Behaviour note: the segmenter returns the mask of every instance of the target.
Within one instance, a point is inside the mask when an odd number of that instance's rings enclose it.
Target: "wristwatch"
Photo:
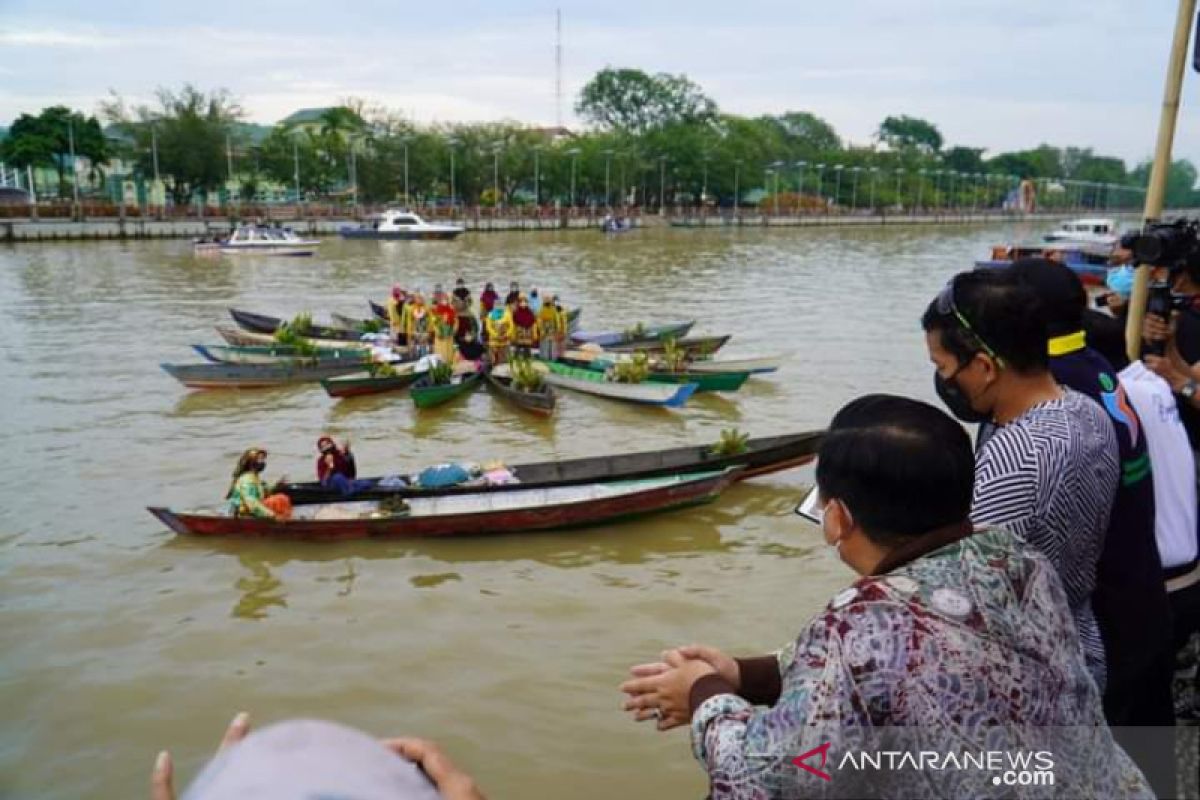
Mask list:
[[[1180,390],[1180,395],[1191,402],[1197,393],[1198,387],[1197,381],[1193,379],[1189,379]]]

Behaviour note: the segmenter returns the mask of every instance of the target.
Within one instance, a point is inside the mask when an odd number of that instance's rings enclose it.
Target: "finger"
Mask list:
[[[649,677],[660,674],[667,671],[672,667],[662,661],[657,662],[635,665],[630,668],[630,674],[636,677]]]
[[[649,677],[630,680],[621,684],[619,688],[622,693],[633,695],[640,695],[649,692],[653,692],[657,690],[661,676],[652,676]]]
[[[624,710],[631,711],[657,708],[658,704],[657,699],[657,695],[649,694],[640,694],[642,695],[633,696],[627,699],[623,706]]]
[[[636,722],[643,722],[658,719],[659,715],[655,713],[655,709],[640,709],[633,715]]]
[[[222,750],[233,744],[242,741],[249,732],[250,728],[249,716],[247,712],[239,712],[231,721],[223,737],[218,749]]]
[[[664,659],[671,667],[681,667],[688,659],[678,650],[667,651]]]
[[[425,740],[413,737],[398,737],[381,740],[383,745],[405,759],[417,763],[422,762],[428,749],[432,743]]]
[[[163,751],[157,755],[151,778],[151,800],[174,800],[173,781],[173,764],[169,752]]]
[[[716,660],[717,650],[709,646],[692,644],[678,648],[678,652],[686,658],[694,660],[702,660],[711,663]]]

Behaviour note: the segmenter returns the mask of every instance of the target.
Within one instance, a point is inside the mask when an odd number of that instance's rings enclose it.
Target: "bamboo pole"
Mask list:
[[[1155,156],[1144,206],[1143,221],[1156,220],[1161,216],[1167,179],[1171,164],[1171,157],[1190,33],[1196,10],[1197,0],[1180,0],[1173,44],[1168,64]],[[1126,344],[1128,356],[1135,361],[1140,355],[1141,331],[1145,314],[1151,265],[1140,265],[1136,270],[1126,327]]]

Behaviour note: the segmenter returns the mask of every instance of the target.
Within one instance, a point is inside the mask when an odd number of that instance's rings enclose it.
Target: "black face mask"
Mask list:
[[[968,398],[958,385],[955,379],[962,366],[948,379],[944,378],[935,370],[934,375],[935,391],[952,415],[964,423],[981,423],[991,420],[991,413],[977,411],[971,405]]]
[[[260,473],[264,471],[266,467],[266,463],[261,461],[256,461],[252,467],[252,470],[257,473]]]

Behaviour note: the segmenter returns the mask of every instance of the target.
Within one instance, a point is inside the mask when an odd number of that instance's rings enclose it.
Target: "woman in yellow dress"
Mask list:
[[[512,341],[513,329],[513,322],[511,313],[506,307],[496,306],[487,316],[485,322],[485,328],[487,332],[487,342],[491,363],[494,366],[507,360],[508,349]]]

